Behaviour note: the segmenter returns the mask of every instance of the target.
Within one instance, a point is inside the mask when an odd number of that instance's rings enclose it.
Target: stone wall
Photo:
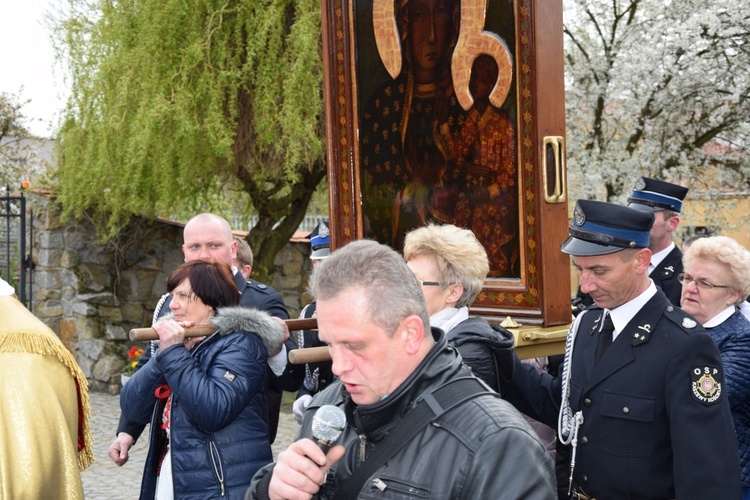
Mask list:
[[[34,256],[37,266],[33,274],[32,311],[54,331],[74,355],[88,379],[91,389],[116,393],[120,387],[120,374],[127,360],[127,351],[133,343],[127,338],[130,329],[150,325],[155,305],[165,290],[168,273],[182,263],[182,225],[165,221],[136,220],[127,227],[116,242],[104,245],[97,241],[94,227],[87,221],[61,221],[59,206],[49,197],[31,193],[28,200],[34,211]],[[292,317],[296,317],[308,300],[304,293],[312,266],[308,260],[309,244],[306,240],[292,240],[276,257],[276,273],[273,285],[283,296]]]
[[[307,239],[293,239],[277,254],[274,260],[275,272],[272,284],[282,295],[291,318],[297,318],[303,307],[312,300],[307,294],[308,279],[312,271],[312,264],[309,258],[310,252],[310,245]]]

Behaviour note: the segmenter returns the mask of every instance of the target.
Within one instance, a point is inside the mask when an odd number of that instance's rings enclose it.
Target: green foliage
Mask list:
[[[86,210],[109,237],[115,235],[133,215],[191,214],[201,210],[226,211],[228,191],[237,187],[239,178],[245,191],[265,185],[276,194],[276,204],[313,173],[320,180],[324,152],[319,4],[310,0],[247,0],[235,1],[197,0],[189,3],[179,0],[70,0],[70,14],[56,26],[63,57],[68,61],[72,90],[59,136],[58,190],[65,213],[79,216]],[[250,191],[257,212],[269,212],[263,205],[272,201]],[[289,208],[272,213],[277,220],[288,214]]]

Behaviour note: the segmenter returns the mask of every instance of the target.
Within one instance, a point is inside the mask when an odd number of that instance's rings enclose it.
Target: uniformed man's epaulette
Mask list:
[[[250,280],[249,278],[248,283],[251,287],[256,289],[264,293],[268,294],[273,293],[274,289],[267,285],[263,283],[261,283],[251,279]]]
[[[665,310],[664,316],[677,325],[688,334],[701,332],[705,332],[704,328],[690,315],[680,308],[673,305],[668,305]]]
[[[604,309],[600,307],[595,303],[592,303],[580,309],[580,312],[587,311],[601,311]]]
[[[574,301],[572,311],[573,312],[573,316],[577,316],[581,313],[585,311],[596,309],[599,309],[597,305],[594,303],[586,305],[585,305],[581,303],[575,303]]]

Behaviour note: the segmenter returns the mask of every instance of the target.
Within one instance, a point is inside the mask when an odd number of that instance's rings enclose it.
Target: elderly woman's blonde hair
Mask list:
[[[429,224],[406,234],[403,253],[406,261],[420,255],[430,255],[435,257],[439,274],[436,278],[442,283],[459,283],[463,285],[464,290],[462,295],[456,303],[456,307],[469,306],[480,292],[489,271],[489,261],[485,250],[472,231],[452,225],[441,225]]]
[[[683,264],[687,269],[693,261],[700,260],[716,263],[724,267],[727,271],[722,284],[728,286],[734,291],[740,292],[735,305],[738,305],[750,295],[750,252],[735,240],[725,236],[713,236],[695,240],[684,253]]]

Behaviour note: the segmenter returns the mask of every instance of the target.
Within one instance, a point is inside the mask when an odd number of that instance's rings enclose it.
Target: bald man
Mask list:
[[[184,229],[182,248],[185,262],[196,260],[227,263],[233,270],[235,281],[241,296],[241,305],[265,311],[271,315],[283,319],[288,319],[289,315],[279,292],[267,285],[251,279],[246,279],[233,264],[237,256],[237,243],[234,238],[229,223],[221,216],[210,213],[202,213],[189,220]],[[283,391],[297,392],[304,378],[304,365],[293,365],[287,362],[289,350],[296,348],[296,344],[292,338],[288,338],[279,354],[269,360],[269,383],[266,395],[268,403],[268,418],[270,441],[274,441],[278,425],[279,413]],[[125,465],[129,457],[129,450],[143,431],[146,425],[130,421],[121,415],[117,431],[117,437],[109,449],[108,455],[119,466]],[[155,309],[154,320],[169,312],[170,294],[164,294]],[[145,364],[153,353],[153,349],[146,349],[136,369]]]

